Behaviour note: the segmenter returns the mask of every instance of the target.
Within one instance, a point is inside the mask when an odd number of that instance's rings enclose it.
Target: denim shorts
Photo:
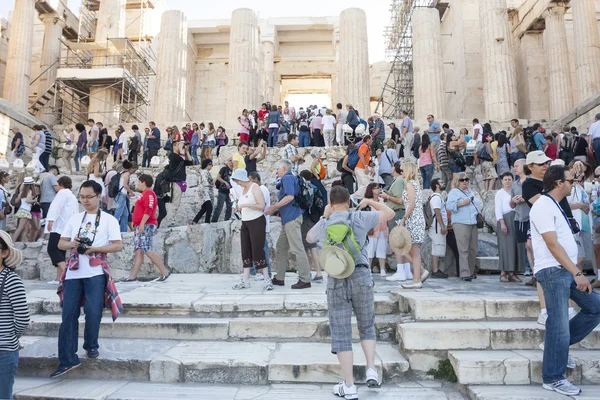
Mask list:
[[[134,250],[141,249],[145,253],[153,250],[153,238],[156,231],[157,227],[156,225],[152,225],[146,224],[144,227],[144,232],[145,233],[141,234],[137,231],[139,227],[134,227]]]
[[[216,147],[216,141],[212,140],[205,142],[203,145],[204,148],[212,147],[212,148]]]

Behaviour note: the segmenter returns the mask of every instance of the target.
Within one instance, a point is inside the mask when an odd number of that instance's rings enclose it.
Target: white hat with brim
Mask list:
[[[4,259],[4,263],[8,268],[13,269],[17,267],[22,261],[22,254],[20,250],[15,248],[11,236],[6,232],[0,229],[0,238],[8,248],[9,252],[8,256]]]
[[[242,181],[243,182],[247,182],[249,181],[248,174],[246,169],[239,168],[234,171],[234,172],[231,177],[232,180]]]
[[[412,238],[409,232],[406,227],[399,225],[394,227],[390,233],[388,238],[390,246],[394,251],[402,255],[408,254],[411,248],[412,244]]]
[[[333,246],[325,246],[319,253],[319,263],[331,278],[344,279],[351,275],[354,272],[355,268],[354,260],[350,254],[340,248]]]
[[[545,153],[540,150],[536,150],[538,151],[533,151],[528,153],[526,159],[526,163],[527,165],[534,164],[544,164],[552,160],[551,158],[547,157]]]

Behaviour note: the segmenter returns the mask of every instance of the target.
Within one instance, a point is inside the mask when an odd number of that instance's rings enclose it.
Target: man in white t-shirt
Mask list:
[[[565,395],[574,396],[579,394],[581,390],[564,378],[566,368],[576,368],[576,362],[569,359],[569,346],[581,342],[600,322],[600,296],[593,292],[589,281],[577,267],[578,248],[568,218],[558,203],[572,192],[573,173],[564,166],[549,167],[544,176],[544,192],[534,204],[530,213],[532,244],[534,252],[534,272],[538,283],[542,286],[548,315],[543,348],[544,353],[542,370],[543,388]],[[569,321],[569,298],[581,307],[581,311]]]
[[[112,310],[113,322],[123,309],[107,263],[107,254],[121,252],[123,247],[119,225],[115,217],[98,209],[103,186],[89,179],[80,186],[79,197],[85,211],[71,216],[62,232],[58,248],[64,251],[71,251],[66,263],[66,272],[62,277],[58,289],[62,307],[62,322],[59,330],[58,345],[59,366],[55,372],[51,374],[51,378],[62,376],[81,365],[77,355],[78,343],[78,320],[82,303],[84,299],[85,325],[83,348],[87,351],[88,358],[94,359],[99,357],[98,338],[103,309],[105,305],[105,294],[107,299],[106,306]]]
[[[429,204],[433,218],[433,221],[428,231],[428,233],[432,241],[432,278],[448,279],[448,275],[441,271],[438,264],[440,257],[445,257],[446,251],[446,239],[448,222],[448,218],[444,201],[441,195],[444,185],[442,181],[436,178],[431,181],[431,188],[433,192],[429,199]]]
[[[480,142],[478,144],[482,142],[483,132],[483,128],[478,119],[474,118],[472,124],[473,122],[473,133],[472,138],[478,142]]]

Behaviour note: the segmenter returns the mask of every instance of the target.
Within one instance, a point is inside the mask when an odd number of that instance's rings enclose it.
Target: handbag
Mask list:
[[[70,144],[65,143],[63,146],[63,149],[66,151],[71,152],[75,150],[75,144],[72,143]]]
[[[475,208],[477,212],[476,219],[476,224],[478,229],[482,229],[484,227],[485,223],[485,219],[481,212],[479,210],[475,205],[473,201],[472,200],[471,205]],[[465,192],[461,190],[462,193],[466,195],[466,193]]]
[[[2,190],[4,199],[4,205],[2,210],[5,217],[5,218],[13,212],[11,211],[13,211],[8,198],[7,193],[6,191]]]

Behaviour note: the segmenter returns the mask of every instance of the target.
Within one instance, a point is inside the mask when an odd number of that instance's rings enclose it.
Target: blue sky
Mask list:
[[[326,1],[320,0],[286,1],[272,2],[266,1],[228,0],[220,2],[219,7],[214,7],[214,0],[165,0],[168,8],[181,10],[185,12],[189,19],[204,19],[229,18],[234,8],[249,7],[257,11],[260,17],[325,16],[337,16],[344,8],[357,7],[363,8],[367,14],[369,42],[369,58],[371,63],[383,60],[385,55],[385,45],[383,35],[384,26],[389,25],[389,0],[330,0]],[[9,11],[13,8],[14,0],[2,0],[0,4],[0,16],[8,18]],[[75,11],[81,4],[81,0],[67,0],[68,5]]]

